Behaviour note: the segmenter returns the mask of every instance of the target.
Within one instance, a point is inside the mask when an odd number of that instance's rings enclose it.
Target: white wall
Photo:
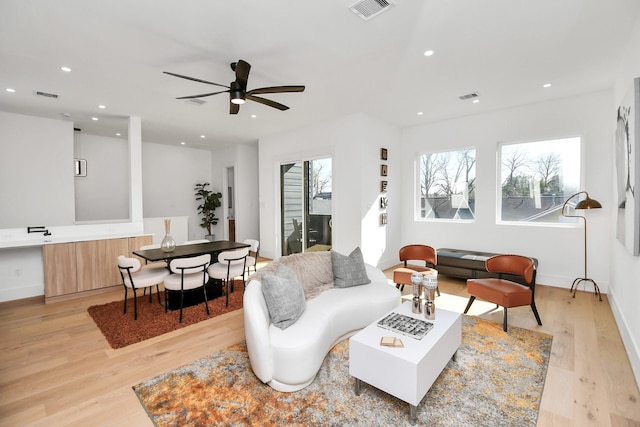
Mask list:
[[[397,189],[394,185],[400,175],[398,158],[399,134],[395,128],[362,114],[357,114],[336,120],[261,139],[259,143],[260,195],[260,226],[261,252],[265,257],[276,258],[281,255],[280,228],[280,194],[279,169],[280,163],[326,157],[332,157],[332,220],[333,247],[336,251],[347,254],[357,246],[361,246],[366,262],[381,266],[387,266],[396,262],[400,227],[399,198],[394,199]],[[380,147],[389,149],[389,193],[390,205],[389,212],[390,224],[384,228],[379,225],[380,154]]]
[[[197,204],[194,194],[195,184],[201,182],[212,182],[211,151],[205,150],[144,142],[142,146],[143,198],[143,217],[148,218],[155,218],[188,216],[188,240],[202,239],[207,233],[206,229],[200,227],[201,220],[197,212]],[[214,191],[221,190],[213,186]]]
[[[614,216],[610,220],[611,233],[609,244],[612,248],[610,257],[611,271],[611,281],[609,299],[613,312],[635,374],[636,384],[640,384],[640,311],[637,306],[640,301],[640,257],[632,255],[615,237],[616,222]],[[640,45],[640,18],[639,16],[632,36],[626,49],[627,54],[617,77],[614,92],[614,100],[610,108],[608,116],[609,131],[611,135],[615,135],[616,115],[617,108],[632,84],[634,78],[640,77],[640,56],[638,49]],[[609,174],[611,181],[610,190],[615,197],[616,192],[615,183],[615,167],[612,160],[612,169]],[[609,147],[613,158],[614,144],[610,142]],[[636,132],[640,131],[640,127],[636,126]]]
[[[71,142],[73,137],[73,124],[67,121],[38,118],[24,115],[0,112],[0,189],[0,229],[19,228],[41,225],[48,226],[71,225],[74,221],[73,146]]]
[[[127,139],[105,137],[75,132],[75,157],[87,159],[87,175],[82,177],[75,177],[75,221],[99,221],[130,220],[129,197],[130,192],[129,173],[129,145]]]
[[[258,183],[259,179],[258,162],[258,144],[239,144],[232,147],[216,151],[213,157],[212,169],[214,170],[212,184],[223,193],[223,207],[217,215],[221,220],[216,226],[216,234],[220,239],[228,237],[228,211],[224,209],[228,205],[227,192],[228,179],[226,175],[227,168],[233,168],[235,175],[234,189],[235,195],[235,203],[233,211],[235,216],[236,241],[241,241],[247,239],[260,239],[260,225],[258,205]]]
[[[446,121],[404,130],[402,134],[402,195],[403,213],[402,244],[419,242],[436,247],[446,247],[502,253],[518,253],[539,259],[538,283],[564,287],[569,287],[575,278],[584,275],[583,231],[582,223],[561,226],[519,225],[496,225],[498,185],[497,147],[499,142],[520,142],[579,135],[583,141],[583,170],[592,171],[584,174],[582,188],[602,203],[603,209],[588,212],[588,248],[590,259],[588,274],[598,283],[602,291],[607,293],[611,268],[605,260],[609,257],[610,222],[613,201],[609,178],[612,166],[610,119],[611,90]],[[476,220],[472,223],[414,221],[413,203],[415,187],[414,164],[418,152],[429,150],[449,150],[470,147],[476,147]]]

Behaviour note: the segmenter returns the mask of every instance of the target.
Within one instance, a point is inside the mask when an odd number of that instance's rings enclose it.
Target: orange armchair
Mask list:
[[[502,306],[504,310],[503,321],[503,330],[507,332],[507,308],[530,305],[538,324],[543,325],[534,302],[535,288],[536,266],[532,258],[518,255],[497,255],[486,260],[486,271],[498,274],[498,278],[467,279],[467,290],[470,295],[469,301],[464,311],[465,315],[476,298],[495,303],[497,307]],[[501,278],[504,273],[523,277],[528,286]]]
[[[400,267],[394,270],[393,275],[393,280],[399,290],[403,290],[405,285],[411,285],[411,275],[417,271],[424,274],[437,273],[435,269],[437,262],[437,253],[435,249],[427,245],[415,244],[403,246],[399,251],[399,260],[404,263],[404,267]],[[413,264],[408,264],[408,261],[424,261],[425,267]],[[437,294],[440,295],[439,289],[437,289]]]

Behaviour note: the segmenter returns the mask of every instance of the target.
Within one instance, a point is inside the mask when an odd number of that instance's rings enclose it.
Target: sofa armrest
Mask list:
[[[388,279],[382,271],[376,267],[373,266],[365,263],[366,272],[369,279],[373,282],[380,282],[389,283]]]
[[[261,282],[257,280],[251,280],[247,285],[244,292],[243,303],[245,335],[248,353],[251,363],[251,367],[258,378],[265,383],[271,381],[273,377],[273,364],[270,337],[269,328],[271,323],[269,313],[261,288]]]

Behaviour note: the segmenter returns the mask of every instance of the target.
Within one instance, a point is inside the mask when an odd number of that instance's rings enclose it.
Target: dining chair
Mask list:
[[[180,311],[179,322],[182,323],[184,300],[184,292],[190,290],[201,288],[203,289],[204,299],[207,315],[209,315],[209,310],[206,289],[206,285],[209,279],[206,268],[210,265],[211,257],[210,253],[198,256],[172,259],[169,264],[171,274],[164,279],[165,297],[165,301],[168,301],[168,291],[180,291]],[[168,304],[165,304],[165,312],[168,312]]]
[[[169,264],[165,261],[157,261],[149,262],[145,259],[145,263],[142,267],[143,269],[156,268],[163,268],[167,269]],[[141,250],[158,249],[160,248],[160,244],[148,244],[150,245],[145,245],[140,247],[139,249]]]
[[[258,240],[252,239],[246,239],[242,242],[250,245],[249,250],[249,254],[246,261],[246,271],[248,275],[250,272],[250,267],[253,267],[255,273],[257,270],[257,262],[259,255],[259,250],[260,244]]]
[[[158,301],[160,304],[159,284],[163,282],[169,275],[169,271],[165,269],[160,269],[156,268],[150,269],[142,269],[139,259],[135,258],[130,258],[120,255],[117,259],[118,266],[125,292],[124,301],[124,312],[126,315],[127,303],[128,289],[132,289],[134,294],[134,320],[137,320],[137,289],[144,288],[150,288],[150,303],[152,300],[152,292],[153,286],[156,286]]]
[[[496,304],[496,307],[503,306],[503,330],[507,333],[507,308],[530,305],[538,325],[542,325],[535,303],[535,289],[536,265],[533,259],[519,255],[496,255],[486,260],[485,264],[487,272],[497,273],[499,278],[467,279],[467,291],[470,297],[464,312],[466,314],[474,301],[477,298]],[[504,278],[503,275],[512,275],[522,277],[527,285],[523,285]]]
[[[208,269],[209,276],[215,279],[221,280],[225,289],[226,299],[226,305],[228,307],[229,293],[233,291],[233,278],[242,276],[243,286],[245,285],[245,275],[247,258],[249,251],[249,247],[239,249],[221,252],[218,256],[218,262],[210,265]]]

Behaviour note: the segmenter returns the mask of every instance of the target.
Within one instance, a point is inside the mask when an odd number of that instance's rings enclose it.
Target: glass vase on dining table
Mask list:
[[[165,252],[170,252],[174,250],[176,246],[176,243],[170,233],[170,229],[171,219],[164,219],[165,229],[165,235],[161,243],[161,249]]]

